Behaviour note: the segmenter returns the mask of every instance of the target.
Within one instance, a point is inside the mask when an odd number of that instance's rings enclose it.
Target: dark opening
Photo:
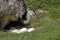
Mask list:
[[[9,30],[14,27],[14,28],[19,29],[23,28],[25,26],[23,25],[18,21],[10,21],[4,28],[4,30]]]

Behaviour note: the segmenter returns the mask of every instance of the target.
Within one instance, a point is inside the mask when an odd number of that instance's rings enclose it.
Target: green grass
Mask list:
[[[60,40],[60,23],[59,25],[60,21],[58,20],[56,21],[50,21],[50,23],[49,24],[45,24],[43,28],[41,29],[38,28],[38,29],[30,33],[17,34],[9,33],[4,32],[0,32],[1,36],[0,34],[0,40]]]
[[[29,8],[36,10],[34,9],[40,8],[47,9],[48,13],[37,13],[36,16],[37,14],[37,19],[32,19],[31,21],[31,25],[36,28],[38,28],[36,30],[30,33],[16,34],[4,32],[0,32],[0,40],[60,40],[60,0],[26,0],[26,3],[28,7],[31,7]]]

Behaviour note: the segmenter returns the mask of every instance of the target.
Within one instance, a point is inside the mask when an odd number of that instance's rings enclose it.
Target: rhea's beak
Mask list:
[[[32,18],[37,19],[37,16],[35,12],[33,15],[31,15]]]

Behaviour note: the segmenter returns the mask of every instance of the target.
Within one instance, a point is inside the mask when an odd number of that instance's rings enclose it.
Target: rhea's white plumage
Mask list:
[[[20,29],[16,29],[12,30],[8,30],[13,33],[22,33],[27,32],[31,32],[35,30],[34,28],[28,28],[30,29],[24,28]]]
[[[23,29],[19,29],[9,30],[9,31],[13,33],[22,33],[27,32],[27,28],[21,28]]]
[[[35,30],[34,28],[30,28],[27,30],[27,32],[31,32]]]
[[[27,28],[23,28],[19,30],[19,33],[22,33],[27,32]]]

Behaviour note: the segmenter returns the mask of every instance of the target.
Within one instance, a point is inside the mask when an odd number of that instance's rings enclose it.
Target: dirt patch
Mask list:
[[[48,13],[48,10],[39,8],[37,10],[36,8],[36,13]]]

